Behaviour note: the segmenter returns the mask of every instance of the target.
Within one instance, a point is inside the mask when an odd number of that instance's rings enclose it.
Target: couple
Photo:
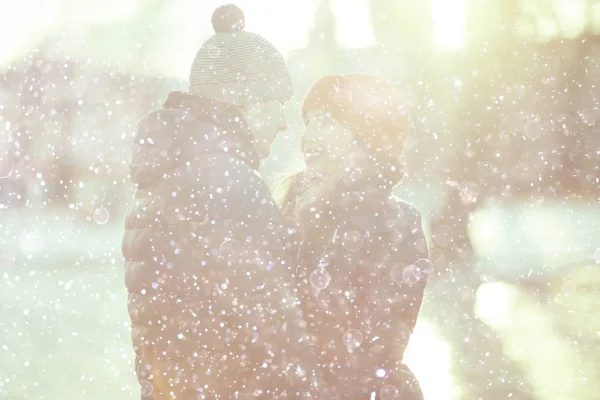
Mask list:
[[[308,93],[301,108],[306,128],[301,142],[307,168],[283,183],[278,205],[258,172],[261,159],[267,157],[276,134],[287,128],[282,105],[293,96],[292,81],[283,57],[266,39],[244,30],[244,16],[239,8],[229,5],[216,8],[212,21],[216,34],[199,49],[191,70],[189,92],[171,92],[162,108],[147,115],[139,124],[133,147],[131,178],[137,188],[134,203],[127,216],[123,245],[136,372],[144,399],[382,399],[423,399],[417,380],[401,360],[418,315],[428,272],[428,251],[417,210],[391,197],[392,188],[402,179],[402,170],[398,158],[408,131],[408,119],[391,84],[369,75],[328,76],[319,80]]]

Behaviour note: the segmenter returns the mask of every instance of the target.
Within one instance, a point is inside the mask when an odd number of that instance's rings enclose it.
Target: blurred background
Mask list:
[[[302,128],[298,104],[314,80],[325,73],[368,72],[391,79],[402,93],[413,117],[412,133],[404,153],[408,177],[397,193],[422,211],[437,273],[429,285],[425,304],[406,358],[420,379],[428,400],[490,399],[563,400],[599,399],[600,385],[600,89],[600,0],[237,0],[246,15],[246,29],[260,33],[277,45],[288,59],[296,85],[296,97],[287,107],[290,130],[280,137],[262,171],[271,185],[303,165],[297,147]],[[127,178],[129,153],[137,120],[161,104],[169,90],[186,90],[188,69],[198,48],[212,33],[209,17],[221,1],[109,0],[98,2],[63,0],[0,0],[0,277],[0,399],[139,399],[139,390],[134,376],[120,247],[124,214],[133,191]]]

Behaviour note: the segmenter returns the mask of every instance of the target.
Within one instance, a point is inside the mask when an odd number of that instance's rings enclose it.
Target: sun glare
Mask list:
[[[443,49],[459,49],[465,45],[466,37],[465,33],[466,9],[465,0],[431,0],[432,17],[434,24],[434,38],[438,46]]]
[[[454,398],[454,383],[450,373],[451,365],[451,350],[449,344],[442,339],[434,325],[426,320],[420,319],[416,326],[408,347],[405,353],[404,362],[410,367],[417,377],[427,399],[446,400],[450,400]]]
[[[374,45],[376,41],[371,21],[369,9],[369,5],[367,0],[356,0],[351,2],[344,0],[332,0],[331,5],[332,10],[336,17],[337,33],[337,38],[340,45],[346,48],[364,48]]]

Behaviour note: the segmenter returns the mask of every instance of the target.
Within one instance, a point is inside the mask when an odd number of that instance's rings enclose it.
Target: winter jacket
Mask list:
[[[230,399],[242,394],[261,394],[256,399],[301,398],[311,383],[313,367],[301,312],[294,294],[287,230],[267,187],[257,171],[259,159],[252,146],[252,136],[243,117],[236,108],[180,92],[172,92],[161,109],[151,112],[139,123],[133,147],[131,178],[136,187],[135,200],[126,218],[126,229],[123,242],[129,315],[132,323],[132,338],[136,355],[136,370],[144,399]]]
[[[338,202],[334,198],[329,209],[319,211],[319,218],[308,221],[300,229],[303,240],[298,252],[301,283],[302,302],[313,340],[319,343],[321,369],[324,373],[327,386],[337,392],[337,399],[345,400],[368,398],[370,393],[377,392],[377,399],[400,398],[404,400],[422,399],[422,392],[414,375],[401,361],[417,319],[430,269],[427,245],[422,229],[420,214],[415,208],[392,197],[363,192],[356,192],[343,195]]]

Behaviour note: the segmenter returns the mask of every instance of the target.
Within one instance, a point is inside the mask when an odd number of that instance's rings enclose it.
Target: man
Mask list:
[[[191,69],[189,93],[171,92],[162,109],[151,112],[139,124],[133,147],[131,178],[136,187],[135,201],[127,216],[123,250],[126,261],[126,283],[129,294],[128,306],[132,325],[132,336],[136,357],[136,371],[144,399],[181,399],[284,398],[304,398],[314,385],[313,360],[298,302],[293,291],[293,278],[284,223],[265,183],[257,172],[261,158],[268,156],[275,136],[287,126],[281,107],[293,94],[291,78],[283,57],[267,40],[254,33],[244,31],[244,14],[235,5],[218,7],[211,19],[216,33],[199,49]]]

